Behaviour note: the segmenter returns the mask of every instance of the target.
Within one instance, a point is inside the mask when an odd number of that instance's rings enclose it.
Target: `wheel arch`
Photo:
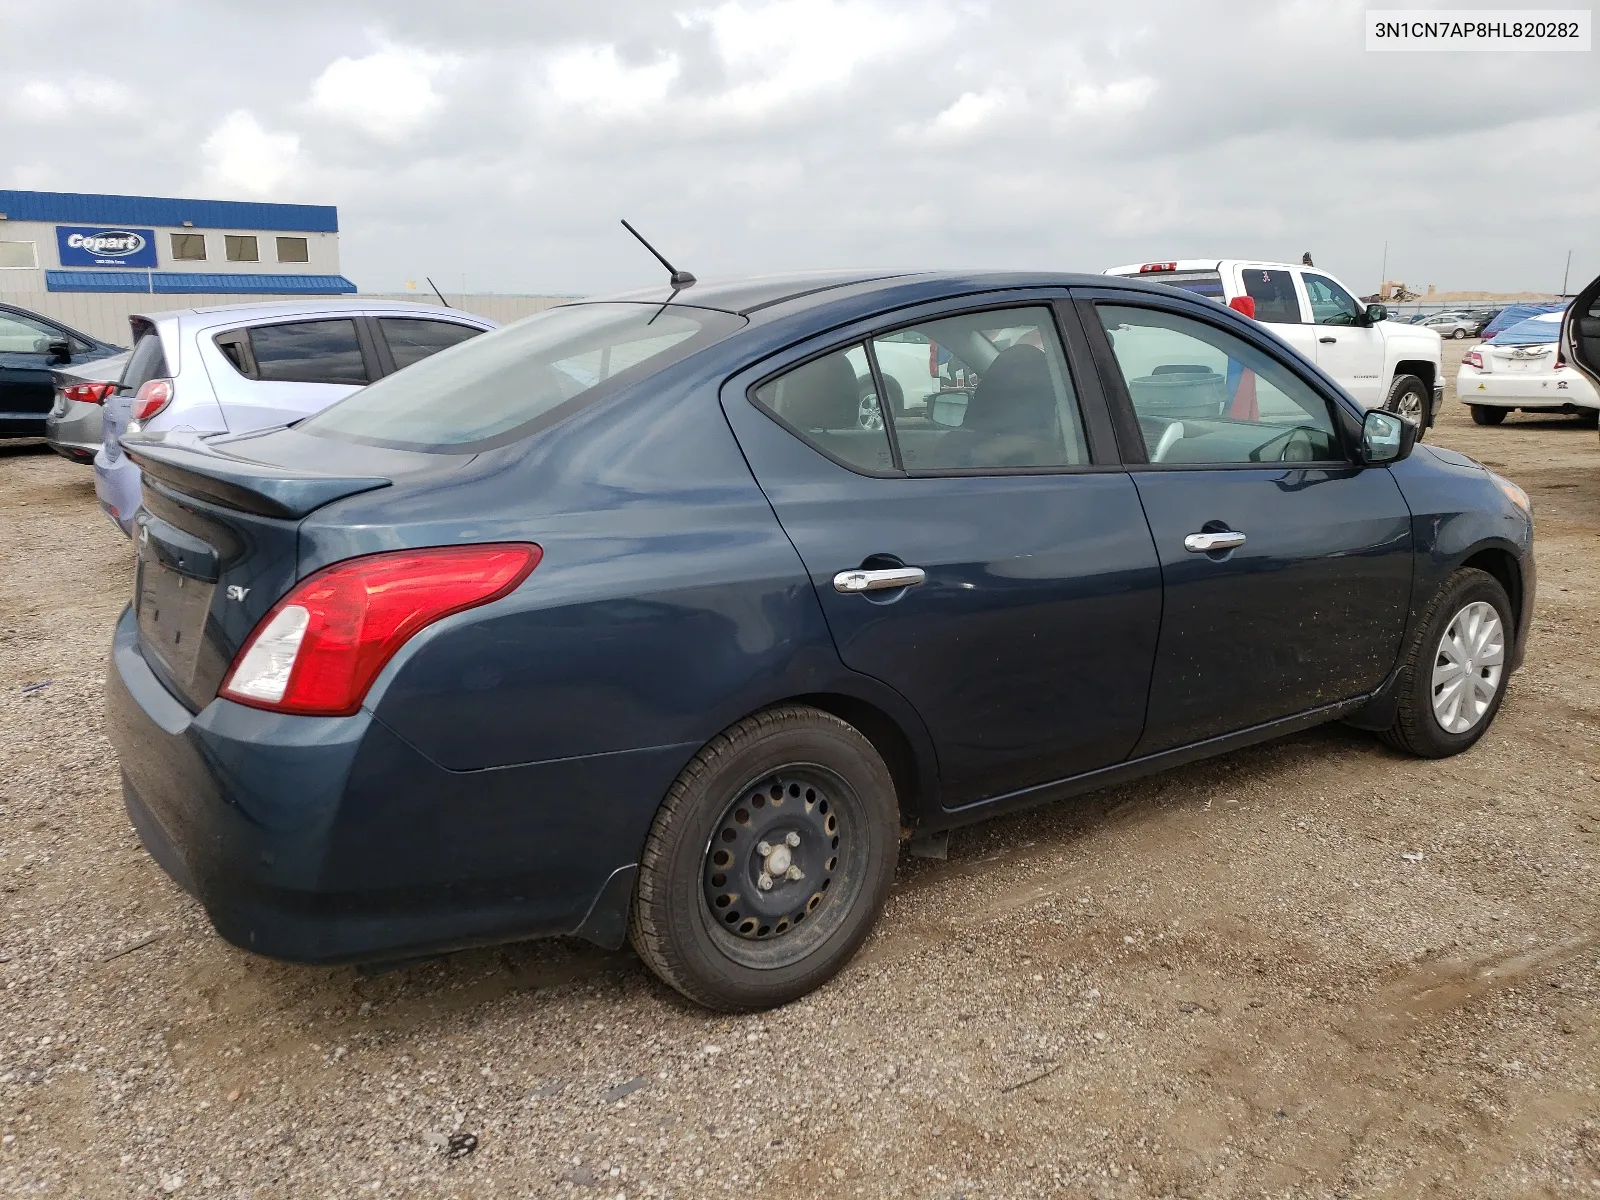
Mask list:
[[[898,720],[882,707],[862,697],[839,692],[818,692],[793,696],[776,704],[805,704],[829,713],[855,728],[871,742],[885,762],[895,786],[902,825],[917,825],[928,804],[936,803],[936,767],[922,760],[911,738]]]
[[[1396,362],[1389,384],[1392,388],[1394,380],[1404,375],[1413,375],[1420,379],[1426,388],[1431,390],[1438,381],[1437,366],[1430,361],[1403,358]]]
[[[1513,608],[1513,617],[1516,627],[1520,629],[1523,609],[1523,583],[1521,567],[1516,558],[1510,551],[1498,546],[1487,546],[1475,550],[1460,563],[1458,567],[1480,569],[1495,578],[1506,591]]]

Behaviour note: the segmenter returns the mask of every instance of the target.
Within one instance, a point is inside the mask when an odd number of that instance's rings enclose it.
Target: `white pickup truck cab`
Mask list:
[[[1366,409],[1382,407],[1403,415],[1425,430],[1435,419],[1443,392],[1442,339],[1434,329],[1391,321],[1383,305],[1363,305],[1337,279],[1319,268],[1301,265],[1237,260],[1194,259],[1124,265],[1107,270],[1108,275],[1133,276],[1182,288],[1247,312],[1329,375]],[[1253,302],[1254,314],[1234,300],[1243,297]]]

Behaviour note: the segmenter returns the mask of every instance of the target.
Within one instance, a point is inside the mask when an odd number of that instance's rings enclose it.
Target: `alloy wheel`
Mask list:
[[[1463,734],[1474,728],[1489,710],[1502,682],[1505,659],[1505,630],[1499,615],[1493,606],[1483,601],[1474,601],[1460,610],[1448,624],[1436,650],[1432,678],[1432,711],[1439,726],[1449,734]]]
[[[1419,391],[1409,390],[1400,395],[1395,402],[1394,412],[1421,427],[1424,415],[1424,397]]]

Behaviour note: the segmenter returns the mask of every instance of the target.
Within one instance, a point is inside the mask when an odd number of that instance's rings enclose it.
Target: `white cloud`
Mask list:
[[[112,112],[124,107],[130,100],[130,90],[114,80],[73,76],[61,81],[31,80],[18,89],[17,98],[24,114],[38,118],[60,118],[79,112]]]
[[[1081,113],[1096,114],[1120,114],[1133,112],[1145,108],[1156,91],[1156,82],[1146,75],[1098,86],[1086,84],[1073,87],[1070,98],[1073,109]]]
[[[434,55],[409,47],[388,46],[362,58],[340,57],[328,65],[312,85],[310,106],[316,112],[354,126],[375,137],[396,142],[416,130],[442,107],[443,100],[433,85],[437,74],[458,62],[450,55]]]
[[[608,117],[640,113],[661,102],[679,75],[680,65],[677,55],[669,55],[648,66],[630,67],[619,58],[615,46],[607,44],[571,47],[556,53],[546,65],[545,84],[550,97],[557,105],[570,106]]]
[[[714,9],[697,11],[678,17],[685,28],[708,27],[712,43],[735,85],[714,99],[711,108],[746,117],[759,116],[805,96],[842,88],[861,65],[873,60],[898,56],[942,40],[954,25],[946,11],[916,5],[885,6],[837,0],[779,0],[759,6],[731,0]]]
[[[965,92],[946,109],[939,113],[932,123],[932,132],[948,136],[955,136],[967,134],[987,123],[995,116],[1012,105],[1013,101],[1005,93],[999,91]]]
[[[245,110],[238,110],[228,115],[206,140],[202,148],[208,185],[225,193],[266,196],[279,194],[284,184],[296,171],[298,164],[299,139],[296,135],[271,133],[264,128],[253,114]]]

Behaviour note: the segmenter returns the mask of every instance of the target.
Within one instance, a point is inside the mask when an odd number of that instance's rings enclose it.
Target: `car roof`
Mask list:
[[[675,292],[669,285],[585,299],[573,303],[641,302],[714,309],[742,316],[790,315],[841,300],[893,291],[926,293],[927,297],[1029,287],[1108,286],[1105,276],[1073,273],[985,270],[813,271],[811,272],[714,280]],[[1139,281],[1119,280],[1118,287]]]
[[[222,318],[242,321],[279,316],[317,316],[356,312],[390,312],[413,316],[429,316],[447,319],[465,319],[474,323],[493,322],[476,314],[453,308],[374,298],[331,299],[318,297],[299,301],[279,301],[224,305],[213,305],[139,312],[130,315],[158,325],[167,321],[183,323],[185,318]]]

